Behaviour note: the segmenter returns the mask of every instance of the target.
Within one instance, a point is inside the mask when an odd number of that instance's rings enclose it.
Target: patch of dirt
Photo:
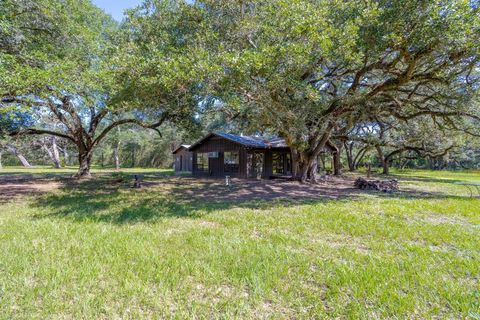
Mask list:
[[[461,258],[465,259],[469,259],[473,260],[476,256],[476,252],[471,250],[459,248],[457,246],[447,243],[441,243],[433,244],[428,242],[424,240],[416,240],[414,241],[409,241],[408,244],[414,246],[421,246],[425,248],[432,252],[443,253],[453,254]]]
[[[454,217],[442,215],[427,215],[429,216],[425,216],[422,220],[427,223],[434,225],[451,224],[457,224],[463,226],[469,226],[470,224],[468,220],[457,217]]]
[[[213,306],[219,303],[225,299],[246,299],[249,297],[249,293],[246,289],[242,288],[236,288],[230,285],[224,284],[217,286],[207,287],[201,283],[197,283],[192,286],[190,293],[190,300],[201,304]]]
[[[121,190],[134,190],[134,192],[154,192],[171,197],[172,201],[194,204],[212,203],[213,204],[238,203],[254,201],[280,201],[290,203],[295,203],[307,201],[324,200],[349,199],[360,198],[373,192],[356,189],[354,185],[356,175],[346,175],[339,177],[332,177],[327,181],[316,184],[302,184],[296,181],[280,180],[260,180],[232,179],[230,186],[226,186],[223,179],[216,178],[174,177],[160,176],[153,174],[146,174],[142,183],[142,189],[133,189],[133,178],[128,177],[120,182],[114,179],[111,175],[101,174],[96,174],[89,180],[77,180],[62,176],[40,176],[24,175],[0,176],[0,203],[28,195],[50,192],[59,188],[73,189],[94,195],[115,193]],[[404,190],[397,195],[386,195],[382,193],[375,193],[381,196],[418,196],[418,191]]]
[[[426,215],[413,217],[409,217],[408,220],[413,223],[424,223],[429,224],[434,226],[445,225],[456,225],[465,228],[479,228],[480,225],[471,223],[471,222],[464,218],[455,216],[449,216],[438,214],[430,214]]]
[[[353,187],[354,177],[346,176],[344,177],[335,177],[326,182],[315,184],[302,184],[294,181],[276,180],[255,180],[233,179],[230,186],[225,186],[223,179],[212,179],[184,177],[164,178],[157,182],[151,180],[143,184],[145,188],[159,187],[172,193],[179,198],[188,202],[202,201],[217,202],[241,202],[255,200],[285,200],[289,201],[304,200],[333,199],[340,199],[365,193]]]
[[[367,255],[370,253],[370,249],[366,243],[359,238],[355,238],[347,235],[343,235],[338,237],[322,237],[320,236],[311,238],[311,241],[315,243],[336,249],[346,248],[354,250],[360,254]]]
[[[203,227],[208,228],[217,228],[221,225],[219,223],[211,221],[200,221],[198,224]]]
[[[46,178],[41,178],[35,177],[28,175],[23,175],[21,176],[0,176],[0,203],[4,203],[16,199],[28,196],[35,194],[39,194],[49,192],[57,189],[61,187],[62,183],[57,180]]]
[[[279,314],[283,318],[287,319],[288,318],[297,318],[293,316],[296,312],[280,302],[276,302],[271,300],[264,300],[255,311],[255,317],[259,319],[272,319],[280,317]]]

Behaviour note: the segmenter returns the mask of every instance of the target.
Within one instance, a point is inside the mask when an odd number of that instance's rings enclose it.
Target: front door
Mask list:
[[[209,155],[209,175],[212,176],[223,176],[224,172],[223,171],[223,157],[221,152],[211,152]]]

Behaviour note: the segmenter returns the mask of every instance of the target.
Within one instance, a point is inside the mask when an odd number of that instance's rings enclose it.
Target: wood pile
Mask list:
[[[390,192],[397,191],[398,189],[398,182],[396,179],[388,180],[367,180],[363,178],[360,177],[355,181],[354,186],[357,188],[367,190],[376,190],[384,192]]]

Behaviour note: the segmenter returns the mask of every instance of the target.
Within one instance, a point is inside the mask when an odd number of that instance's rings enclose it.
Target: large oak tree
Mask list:
[[[115,128],[121,125],[131,124],[150,129],[156,129],[166,121],[175,121],[179,123],[188,123],[196,105],[192,74],[187,74],[190,57],[180,54],[178,43],[164,42],[155,46],[155,56],[164,63],[152,65],[143,54],[145,43],[137,26],[141,21],[138,14],[143,8],[134,9],[122,26],[118,26],[109,16],[86,0],[49,1],[22,1],[8,0],[8,10],[2,10],[2,45],[0,58],[8,62],[2,72],[0,88],[1,106],[5,109],[22,109],[35,115],[37,119],[48,117],[56,120],[55,126],[39,121],[33,126],[14,131],[11,135],[28,134],[43,134],[56,136],[68,140],[77,147],[79,167],[77,177],[89,176],[93,153],[101,141]],[[172,33],[178,21],[171,17],[162,25],[167,33]]]
[[[230,110],[237,110],[237,116],[250,121],[254,130],[266,127],[273,128],[287,140],[295,155],[295,175],[304,182],[314,176],[315,160],[327,141],[335,135],[343,135],[357,124],[373,116],[384,118],[392,117],[405,121],[420,116],[429,116],[432,123],[472,131],[478,124],[466,128],[466,116],[478,120],[478,111],[470,102],[478,90],[480,59],[480,18],[478,2],[451,0],[447,1],[385,0],[357,1],[324,0],[266,1],[195,1],[201,19],[199,37],[206,33],[209,50],[217,54],[218,73],[213,79],[211,88]]]

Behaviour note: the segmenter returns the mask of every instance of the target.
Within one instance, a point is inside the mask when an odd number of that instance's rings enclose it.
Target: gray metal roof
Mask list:
[[[285,140],[285,139],[277,137],[266,139],[261,137],[257,137],[238,135],[221,132],[212,132],[196,142],[188,148],[191,151],[197,146],[201,144],[208,139],[213,136],[221,137],[228,140],[235,142],[242,145],[246,147],[253,148],[264,149],[289,148]],[[329,140],[325,145],[322,152],[334,152],[338,151],[337,147]]]
[[[227,133],[221,132],[212,132],[193,144],[189,149],[191,150],[211,137],[214,136],[220,137],[230,141],[235,142],[249,148],[267,149],[270,148],[284,148],[288,147],[284,139],[281,138],[265,139],[261,137],[246,136]]]
[[[263,139],[255,137],[238,135],[220,132],[216,132],[215,135],[225,138],[225,139],[233,141],[248,147],[265,148],[269,147],[268,146]]]

